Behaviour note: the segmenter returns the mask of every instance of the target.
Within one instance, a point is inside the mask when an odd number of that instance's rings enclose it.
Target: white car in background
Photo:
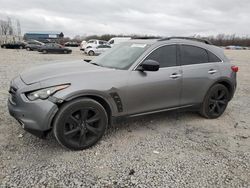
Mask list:
[[[81,47],[81,50],[85,51],[87,48],[93,48],[98,46],[101,45],[107,44],[107,41],[101,40],[92,39],[87,42],[86,43],[86,44]]]
[[[112,47],[106,44],[102,44],[97,46],[87,48],[85,49],[85,53],[89,55],[90,56],[98,55],[102,53],[111,48]]]
[[[83,50],[84,52],[84,49],[87,43],[87,41],[83,40],[80,45],[80,50]]]
[[[131,37],[113,37],[115,38],[111,38],[108,42],[108,46],[109,45],[112,47],[117,44],[128,41],[129,40],[131,40]]]

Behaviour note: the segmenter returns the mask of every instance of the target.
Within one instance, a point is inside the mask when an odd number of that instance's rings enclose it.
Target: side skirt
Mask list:
[[[180,111],[196,111],[200,108],[201,104],[193,104],[191,105],[187,105],[176,107],[169,108],[157,110],[145,112],[142,113],[132,114],[122,116],[118,116],[116,117],[112,116],[112,122],[111,120],[112,124],[114,123],[117,123],[125,120],[129,118],[138,117],[147,115],[152,114],[164,112],[177,110]]]

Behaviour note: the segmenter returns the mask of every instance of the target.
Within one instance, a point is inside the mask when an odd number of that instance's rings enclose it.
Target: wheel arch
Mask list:
[[[70,97],[66,99],[65,99],[63,103],[59,104],[58,108],[60,108],[61,105],[65,104],[65,103],[76,99],[83,98],[89,98],[94,100],[101,104],[107,113],[108,117],[108,123],[111,124],[112,122],[112,118],[113,110],[112,106],[105,97],[99,95],[93,94],[77,94],[79,95],[75,95]]]
[[[220,79],[218,80],[211,85],[209,89],[215,85],[217,84],[221,84],[225,86],[228,90],[230,95],[230,100],[231,100],[234,94],[234,88],[233,84],[230,80],[226,79]]]

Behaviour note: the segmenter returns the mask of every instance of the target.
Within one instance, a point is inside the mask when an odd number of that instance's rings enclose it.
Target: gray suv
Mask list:
[[[177,109],[190,108],[197,110],[201,115],[207,118],[216,118],[222,115],[233,96],[236,88],[236,74],[238,67],[231,65],[221,48],[212,45],[205,41],[196,41],[191,38],[183,38],[174,37],[150,40],[132,40],[120,44],[89,62],[84,61],[66,62],[41,66],[22,73],[12,80],[9,92],[8,108],[10,113],[21,125],[26,131],[43,138],[51,129],[59,143],[70,149],[79,150],[92,146],[100,140],[109,124],[121,117],[131,117]]]

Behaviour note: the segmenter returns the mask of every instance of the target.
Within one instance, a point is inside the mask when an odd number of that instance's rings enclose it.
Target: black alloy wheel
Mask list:
[[[212,88],[211,87],[205,98],[202,106],[201,113],[201,114],[207,118],[211,118],[211,119],[220,117],[224,112],[228,104],[229,98],[229,92],[227,88],[223,85],[219,84],[215,84]]]
[[[54,124],[54,134],[59,143],[66,147],[70,149],[76,150],[80,150],[88,148],[94,145],[100,140],[104,133],[108,124],[106,112],[102,105],[92,99],[82,98],[83,99],[78,99],[71,102],[65,104],[60,110],[55,119]]]

